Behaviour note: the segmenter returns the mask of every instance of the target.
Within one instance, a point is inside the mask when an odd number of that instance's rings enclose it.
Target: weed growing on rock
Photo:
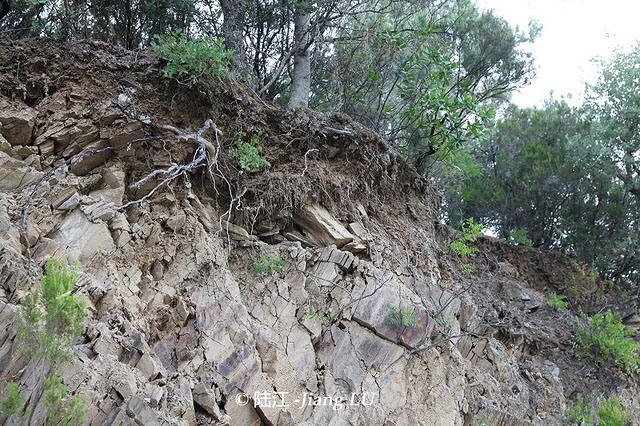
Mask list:
[[[67,396],[67,389],[62,384],[57,370],[60,364],[71,357],[73,345],[77,342],[82,332],[82,322],[86,315],[85,300],[71,293],[77,278],[77,265],[69,269],[65,260],[61,261],[52,258],[45,264],[45,273],[41,278],[42,290],[33,290],[24,297],[17,314],[17,338],[21,343],[20,349],[32,358],[37,358],[43,362],[42,379],[45,392],[45,402],[48,424],[63,425],[79,425],[84,423],[84,416],[87,410],[84,399],[77,395],[70,399]],[[17,409],[21,409],[19,388],[15,383],[3,405],[3,415],[5,407],[12,414],[20,414]]]
[[[475,243],[481,234],[484,227],[480,224],[474,223],[473,218],[469,218],[462,224],[462,237],[450,242],[449,243],[449,248],[461,257],[467,257],[475,255],[479,250],[475,247],[468,245],[471,243]]]
[[[168,32],[165,36],[156,36],[156,41],[151,43],[151,49],[167,61],[167,65],[163,68],[163,76],[169,78],[176,78],[179,83],[190,85],[198,84],[203,78],[210,78],[226,74],[226,68],[232,55],[232,51],[226,50],[220,40],[215,40],[209,36],[190,40],[182,30]]]
[[[233,158],[238,159],[242,169],[249,171],[263,166],[270,167],[271,165],[264,156],[260,155],[262,148],[259,144],[262,133],[259,132],[251,136],[249,142],[247,142],[242,139],[246,137],[246,132],[239,132],[234,134],[233,140],[234,146],[229,148],[229,155]]]
[[[255,275],[262,275],[267,274],[272,275],[285,269],[287,265],[287,261],[278,254],[274,254],[268,257],[264,254],[261,253],[260,256],[261,261],[253,265],[253,270]]]
[[[604,400],[597,411],[597,415],[599,419],[599,426],[623,426],[627,424],[627,421],[632,420],[632,416],[622,404],[619,398],[615,395],[611,395],[608,399]]]
[[[567,301],[567,297],[563,295],[559,295],[555,292],[551,292],[547,294],[548,299],[547,304],[551,307],[557,310],[568,308],[569,304]]]
[[[2,416],[6,418],[13,416],[17,416],[18,424],[26,424],[28,416],[29,410],[27,409],[23,412],[25,404],[25,397],[21,394],[18,383],[13,382],[8,383],[7,395],[2,405]]]
[[[308,314],[309,319],[313,320],[315,319],[319,319],[325,323],[329,324],[334,321],[335,315],[327,310],[323,310],[325,311],[309,311]]]
[[[414,306],[402,306],[398,308],[388,303],[387,308],[389,312],[385,318],[384,322],[389,325],[398,325],[414,327],[418,325],[418,316]]]
[[[41,276],[42,291],[36,290],[29,292],[22,301],[17,315],[18,323],[17,338],[24,343],[24,349],[32,356],[42,356],[54,368],[62,361],[66,360],[71,355],[73,346],[78,339],[82,332],[82,322],[85,316],[85,300],[73,294],[72,290],[77,278],[77,265],[70,270],[65,262],[52,258],[45,265],[45,275]]]
[[[575,404],[567,407],[564,412],[564,423],[574,425],[592,426],[592,417],[591,413],[593,409],[591,401],[585,400],[581,395],[577,397]]]
[[[627,336],[635,333],[626,328],[617,314],[609,310],[605,314],[599,313],[588,319],[586,326],[580,323],[576,324],[576,352],[579,357],[586,359],[598,365],[602,365],[608,361],[612,362],[619,368],[629,374],[640,371],[640,357],[637,352],[640,346]]]

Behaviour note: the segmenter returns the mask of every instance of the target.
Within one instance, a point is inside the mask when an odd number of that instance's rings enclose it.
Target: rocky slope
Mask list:
[[[29,289],[37,286],[44,262],[52,256],[81,262],[76,291],[88,300],[89,312],[82,341],[61,375],[67,388],[86,397],[90,425],[478,425],[561,425],[566,402],[580,393],[601,398],[615,392],[640,419],[637,381],[611,368],[584,367],[569,352],[575,314],[547,307],[545,291],[565,292],[587,279],[581,266],[567,257],[480,239],[478,256],[464,260],[447,250],[447,242],[459,236],[436,219],[440,198],[429,184],[392,153],[380,137],[341,115],[325,115],[267,104],[231,80],[215,81],[191,89],[161,78],[159,59],[150,53],[125,51],[96,42],[61,44],[46,40],[0,41],[0,170],[0,321],[0,399],[4,400],[9,380],[20,383],[31,413],[31,425],[43,424],[45,411],[35,365],[27,364],[12,326],[19,303]],[[271,167],[246,172],[227,154],[237,131],[258,136]],[[415,308],[418,324],[409,327],[390,323],[390,306]],[[271,273],[255,274],[254,265],[277,254],[287,263]],[[632,320],[637,309],[630,307],[626,316]],[[6,424],[15,424],[15,419],[0,418]],[[469,275],[466,262],[476,269]]]

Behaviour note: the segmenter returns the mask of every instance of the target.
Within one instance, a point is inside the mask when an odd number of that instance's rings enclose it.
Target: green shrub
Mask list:
[[[418,316],[414,306],[403,306],[398,308],[388,303],[387,308],[389,312],[387,316],[385,317],[384,322],[389,325],[398,325],[415,327],[418,323]]]
[[[268,257],[264,254],[261,253],[260,256],[261,262],[254,264],[253,267],[254,274],[259,275],[267,274],[272,275],[278,272],[284,270],[288,264],[286,260],[282,258],[279,254],[274,254]]]
[[[66,387],[62,385],[57,372],[58,365],[71,356],[73,347],[82,333],[82,322],[86,315],[86,301],[71,293],[77,278],[77,263],[72,269],[68,268],[66,260],[60,261],[53,258],[48,260],[45,266],[45,273],[41,278],[42,290],[32,290],[23,299],[17,313],[17,338],[20,343],[19,348],[30,356],[42,358],[47,368],[42,372],[43,388],[46,392],[44,403],[47,409],[47,424],[68,426],[83,424],[86,411],[85,401],[78,395],[68,399]],[[9,399],[3,405],[3,415],[5,407],[12,410],[19,406],[20,399],[19,388],[10,386]]]
[[[548,298],[547,304],[551,307],[557,310],[568,308],[569,304],[567,301],[567,297],[563,295],[559,295],[555,292],[551,292],[547,294]]]
[[[247,143],[242,139],[246,137],[246,132],[234,133],[233,143],[235,144],[229,149],[229,155],[233,158],[238,159],[241,168],[248,171],[264,166],[268,167],[272,165],[267,161],[265,157],[260,155],[263,148],[259,144],[262,133],[261,131],[253,135]]]
[[[24,417],[27,417],[28,409],[26,413],[22,413],[25,405],[25,397],[21,394],[18,383],[13,382],[9,382],[7,391],[7,395],[5,399],[2,404],[2,417],[9,417],[13,415],[24,415]]]
[[[85,416],[87,412],[86,403],[85,399],[77,395],[68,400],[68,393],[66,387],[62,385],[60,377],[56,375],[45,378],[44,384],[45,396],[44,404],[47,409],[46,413],[48,424],[62,426],[66,426],[81,425],[85,423]]]
[[[601,404],[597,412],[600,426],[624,426],[626,422],[632,419],[631,415],[628,411],[622,404],[616,395],[612,395]]]
[[[77,278],[77,265],[69,270],[65,259],[61,262],[53,258],[47,261],[45,268],[45,275],[41,276],[42,292],[36,289],[29,292],[23,299],[17,314],[18,325],[17,336],[19,340],[23,342],[23,349],[33,356],[44,356],[48,364],[55,368],[58,362],[66,359],[71,355],[73,346],[79,338],[82,332],[82,322],[86,315],[85,308],[87,301],[71,293]]]
[[[515,245],[523,245],[529,247],[533,247],[533,241],[529,238],[528,231],[522,228],[516,228],[508,231],[507,234],[507,243]]]
[[[578,396],[574,405],[566,408],[564,412],[564,422],[571,425],[592,426],[592,419],[591,415],[592,409],[592,405],[590,401],[586,400],[585,401],[581,395]]]
[[[156,36],[156,41],[151,43],[151,49],[167,61],[167,65],[162,69],[164,77],[177,79],[180,83],[191,85],[197,84],[204,78],[210,78],[226,74],[226,70],[233,52],[224,48],[222,42],[209,36],[191,39],[181,30],[168,32],[165,36]]]
[[[637,352],[639,346],[628,336],[634,333],[626,328],[617,314],[609,310],[603,314],[595,314],[585,326],[579,322],[576,326],[576,343],[578,356],[589,360],[597,365],[601,365],[608,361],[612,362],[619,368],[629,374],[640,371],[640,357]]]
[[[462,237],[450,242],[449,245],[450,249],[460,256],[465,257],[475,255],[479,250],[475,247],[470,246],[469,244],[477,242],[477,238],[481,235],[483,229],[484,229],[483,225],[475,223],[474,222],[473,218],[468,218],[462,225]]]

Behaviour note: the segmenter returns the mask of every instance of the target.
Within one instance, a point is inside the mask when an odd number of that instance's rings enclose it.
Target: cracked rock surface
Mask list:
[[[207,83],[197,92],[161,78],[157,57],[87,42],[64,45],[44,40],[25,40],[8,45],[0,40],[0,55],[7,63],[0,76],[0,325],[0,399],[4,399],[9,381],[18,382],[31,410],[30,425],[44,425],[43,395],[38,386],[38,366],[24,357],[13,326],[21,299],[37,284],[44,262],[51,257],[79,261],[79,278],[73,291],[87,299],[88,313],[82,338],[60,374],[67,389],[87,398],[87,425],[475,425],[479,424],[540,425],[561,424],[568,399],[589,391],[607,395],[615,391],[636,418],[640,418],[638,381],[611,368],[585,368],[568,352],[575,313],[555,311],[546,305],[546,291],[561,291],[576,262],[561,255],[506,245],[492,238],[479,239],[480,256],[463,260],[448,251],[447,243],[459,235],[436,219],[440,200],[432,186],[396,157],[380,161],[388,147],[379,136],[341,115],[327,116],[307,111],[293,111],[259,101],[251,92],[230,82]],[[219,140],[218,175],[199,167],[166,184],[157,176],[132,189],[131,184],[158,170],[190,162],[197,146],[134,118],[113,104],[123,92],[149,120],[194,132],[211,118],[220,132],[206,131],[208,141]],[[230,135],[239,130],[263,134],[264,152],[272,167],[245,172],[226,153]],[[280,259],[264,272],[256,272],[255,264]],[[44,58],[49,65],[45,73],[30,70]],[[121,205],[148,196],[145,201],[120,210]],[[318,151],[306,165],[303,159],[310,148]],[[637,316],[637,308],[627,305],[628,317]],[[0,417],[0,424],[14,424],[15,419]],[[473,275],[465,272],[466,262],[475,267]]]

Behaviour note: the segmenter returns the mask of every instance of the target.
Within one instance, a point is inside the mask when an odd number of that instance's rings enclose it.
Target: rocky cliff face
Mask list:
[[[576,263],[563,256],[481,239],[476,257],[462,260],[447,249],[447,242],[459,235],[436,220],[439,198],[430,185],[395,157],[378,136],[342,116],[325,116],[306,110],[289,110],[263,102],[232,81],[218,81],[190,89],[160,78],[158,58],[146,53],[124,51],[98,43],[59,44],[42,40],[0,43],[0,117],[0,322],[0,399],[4,399],[9,381],[18,382],[27,398],[33,425],[43,424],[45,411],[36,367],[20,352],[12,325],[22,297],[37,284],[44,262],[51,257],[80,261],[80,274],[75,291],[87,298],[89,309],[83,340],[61,374],[68,390],[86,396],[90,425],[383,425],[561,424],[566,399],[588,390],[605,396],[615,390],[640,418],[636,382],[611,369],[582,367],[568,352],[574,314],[552,310],[545,302],[545,291],[562,290],[576,273]],[[227,153],[235,132],[258,134],[271,167],[246,172]],[[258,275],[253,266],[276,256],[286,261]],[[413,311],[414,325],[402,325],[401,310]]]

